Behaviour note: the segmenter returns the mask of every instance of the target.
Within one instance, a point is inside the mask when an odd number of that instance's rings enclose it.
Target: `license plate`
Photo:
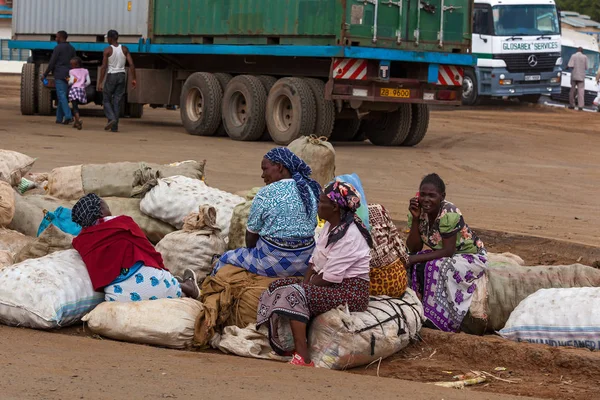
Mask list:
[[[525,77],[525,81],[539,81],[541,80],[541,76],[539,75],[526,75]]]
[[[385,88],[381,88],[380,91],[380,96],[384,97],[405,98],[410,98],[410,90],[408,89],[399,89]]]

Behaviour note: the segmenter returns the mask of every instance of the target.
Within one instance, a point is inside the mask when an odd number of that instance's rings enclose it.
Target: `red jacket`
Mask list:
[[[126,269],[141,261],[147,266],[165,270],[161,254],[156,251],[138,225],[128,216],[120,216],[94,226],[82,229],[81,233],[72,242],[74,248],[78,251],[86,265],[90,277],[95,291],[101,289],[113,282],[120,274],[122,268]]]

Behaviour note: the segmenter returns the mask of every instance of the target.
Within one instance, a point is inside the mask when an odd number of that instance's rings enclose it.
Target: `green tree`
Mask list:
[[[592,20],[600,22],[600,0],[557,0],[557,4],[560,9],[564,11],[573,11],[590,16]]]

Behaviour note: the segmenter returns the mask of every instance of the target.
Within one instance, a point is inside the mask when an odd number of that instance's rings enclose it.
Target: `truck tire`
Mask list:
[[[480,98],[479,100],[478,86],[476,77],[474,71],[469,69],[465,71],[462,88],[463,88],[462,99],[463,105],[472,106],[479,104]]]
[[[267,113],[266,117],[268,129],[271,136],[276,143],[280,145],[287,145],[299,137],[310,135],[314,132],[316,117],[316,106],[314,96],[310,87],[302,78],[291,78],[280,78],[270,91],[267,102]]]
[[[335,122],[330,139],[331,141],[336,142],[352,141],[359,134],[359,130],[361,127],[361,122],[357,115],[354,115],[352,118],[336,119]]]
[[[234,77],[230,74],[226,73],[215,73],[214,75],[217,79],[223,92],[224,93],[229,83],[233,78]],[[227,133],[224,126],[222,119],[221,122],[215,134],[215,136],[222,137],[227,137]]]
[[[267,97],[271,89],[277,81],[277,78],[273,77],[274,76],[262,75],[257,76],[257,77],[261,82],[265,88],[267,95]],[[266,127],[264,132],[260,139],[260,141],[272,141],[272,139],[267,127]]]
[[[48,116],[53,114],[52,92],[49,88],[45,87],[43,83],[39,79],[35,79],[36,95],[37,107],[36,105],[37,113],[40,115]],[[39,71],[45,71],[48,64],[40,64],[36,76],[39,75]]]
[[[364,128],[365,124],[364,120],[362,120],[357,133],[356,134],[351,140],[353,142],[363,142],[367,140],[367,137],[366,132]]]
[[[183,87],[180,102],[180,112],[183,125],[187,132],[193,135],[206,136],[211,136],[215,134],[221,121],[221,104],[223,96],[223,92],[217,79],[213,74],[201,72],[196,72],[188,77]]]
[[[262,83],[257,77],[249,75],[239,75],[232,79],[228,85],[223,98],[222,107],[223,123],[228,134],[233,140],[250,141],[255,141],[261,138],[266,128],[265,116],[267,93]]]
[[[130,118],[134,118],[137,119],[142,118],[143,114],[143,112],[144,104],[131,103],[127,103],[126,108],[126,113]]]
[[[319,79],[309,78],[305,78],[306,83],[310,86],[314,96],[317,110],[314,134],[320,137],[330,138],[334,129],[335,117],[335,107],[334,102],[330,100],[326,100],[324,96],[325,92],[325,83]]]
[[[400,105],[396,111],[383,114],[381,119],[365,121],[365,127],[368,139],[375,145],[382,146],[400,146],[407,138],[409,134],[412,120],[412,109],[411,104],[404,103]]]
[[[28,63],[23,65],[22,69],[21,80],[20,107],[22,115],[34,115],[36,111],[36,87],[35,80],[37,79],[36,72],[36,64]]]
[[[418,144],[422,141],[426,134],[428,129],[430,116],[430,110],[428,104],[412,104],[412,117],[410,129],[408,136],[402,144],[402,146],[409,147],[414,146]]]

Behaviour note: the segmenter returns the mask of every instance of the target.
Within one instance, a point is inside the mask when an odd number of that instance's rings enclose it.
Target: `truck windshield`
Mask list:
[[[584,49],[584,53],[588,58],[588,70],[586,71],[586,75],[591,76],[596,76],[597,71],[600,67],[600,53]],[[563,59],[563,64],[562,66],[563,70],[567,70],[569,61],[572,55],[576,53],[577,49],[573,47],[567,46],[563,46],[561,55]]]
[[[559,21],[556,9],[554,5],[501,5],[493,7],[493,15],[495,34],[497,36],[524,36],[547,35],[557,35],[560,33],[559,26]]]

